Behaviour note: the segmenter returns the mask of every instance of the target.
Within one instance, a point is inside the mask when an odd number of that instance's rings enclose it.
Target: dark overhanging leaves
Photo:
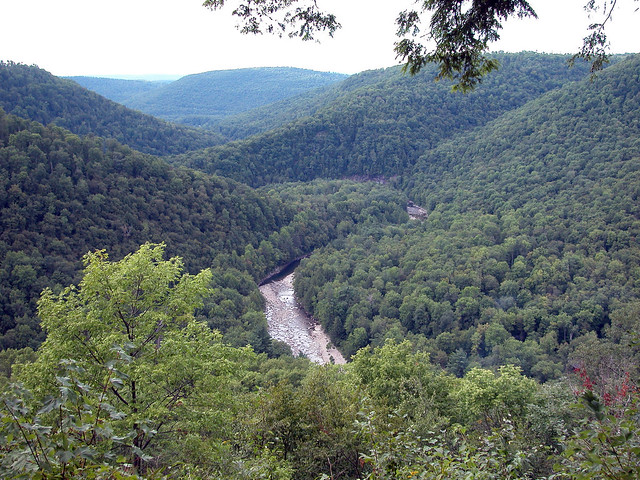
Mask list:
[[[317,32],[327,32],[331,37],[341,26],[334,14],[322,12],[319,8],[315,0],[304,3],[298,0],[241,0],[240,4],[232,11],[232,15],[237,17],[243,22],[239,30],[243,33],[261,34],[266,33],[275,34],[281,37],[285,34],[292,38],[298,37],[305,41],[314,40]],[[225,0],[205,0],[202,5],[212,10],[219,10],[225,6]]]
[[[400,12],[396,20],[398,41],[395,45],[396,58],[404,63],[403,71],[416,75],[426,64],[435,63],[438,67],[437,80],[448,79],[454,82],[452,89],[464,92],[472,91],[488,73],[499,68],[499,62],[487,55],[490,43],[499,40],[503,21],[514,17],[518,18],[537,17],[536,13],[527,0],[416,0],[417,8]],[[242,33],[287,35],[305,40],[316,40],[316,33],[326,31],[331,37],[341,26],[334,15],[320,10],[315,0],[238,0],[239,4],[231,13],[242,21],[238,27]],[[604,27],[610,20],[618,0],[589,0],[584,8],[589,12],[602,15],[603,20],[589,25],[590,34],[584,38],[582,49],[570,59],[570,66],[580,57],[592,63],[592,73],[601,70],[608,61],[608,42]],[[203,5],[212,10],[219,10],[232,0],[205,0]],[[423,18],[431,16],[427,26],[422,25]]]
[[[453,89],[465,92],[473,90],[486,74],[498,68],[498,62],[484,55],[490,43],[499,39],[499,30],[503,27],[501,22],[512,16],[523,17],[537,17],[536,13],[526,0],[475,0],[471,2],[462,0],[424,0],[418,10],[402,12],[396,20],[398,27],[397,35],[404,38],[395,44],[396,57],[405,63],[404,70],[416,75],[427,63],[436,63],[440,68],[436,79],[450,79],[455,81]],[[422,34],[421,19],[430,12],[431,16],[427,33]],[[435,48],[429,51],[422,41],[435,43]]]

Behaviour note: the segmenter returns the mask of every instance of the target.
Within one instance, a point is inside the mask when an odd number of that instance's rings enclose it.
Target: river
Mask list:
[[[306,313],[298,304],[295,298],[293,286],[294,271],[281,278],[275,279],[260,286],[260,290],[266,302],[266,315],[268,322],[268,331],[272,338],[282,341],[289,345],[294,356],[302,354],[314,362],[320,364],[332,363],[341,364],[346,363],[341,353],[335,348],[321,326],[310,317]]]

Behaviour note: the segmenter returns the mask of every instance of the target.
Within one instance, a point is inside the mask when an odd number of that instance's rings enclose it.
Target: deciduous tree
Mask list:
[[[194,320],[193,311],[210,291],[211,271],[205,270],[196,275],[182,274],[182,262],[178,257],[163,261],[164,245],[145,244],[136,252],[117,262],[110,262],[104,250],[90,253],[84,257],[85,269],[84,276],[78,287],[70,286],[57,295],[46,289],[38,305],[43,327],[47,332],[47,339],[39,351],[39,359],[22,373],[25,383],[37,392],[47,393],[54,390],[57,367],[62,359],[73,359],[81,369],[78,379],[92,389],[102,391],[104,379],[116,365],[118,373],[105,390],[105,401],[124,413],[121,430],[135,432],[129,453],[136,468],[142,467],[142,452],[168,432],[191,419],[199,408],[211,409],[214,397],[222,395],[224,390],[221,386],[232,369],[230,358],[232,350],[222,344],[220,335],[210,330],[206,324]]]

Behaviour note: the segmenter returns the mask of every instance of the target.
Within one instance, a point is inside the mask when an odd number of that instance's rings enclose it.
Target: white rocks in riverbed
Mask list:
[[[293,273],[280,280],[271,282],[259,288],[266,301],[266,313],[269,333],[273,338],[287,343],[291,348],[294,355],[303,354],[312,361],[318,363],[328,363],[332,360],[336,363],[345,363],[344,359],[338,350],[332,347],[330,352],[327,347],[331,342],[319,324],[312,321],[296,302],[293,287]]]

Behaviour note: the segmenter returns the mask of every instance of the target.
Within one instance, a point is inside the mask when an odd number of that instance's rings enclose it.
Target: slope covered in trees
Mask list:
[[[385,187],[354,184],[321,183],[305,186],[283,186],[276,190],[260,192],[233,181],[182,168],[173,168],[161,159],[136,152],[111,140],[94,137],[80,137],[58,127],[48,127],[4,114],[0,109],[0,223],[2,227],[0,238],[0,347],[5,348],[35,347],[42,341],[35,312],[35,302],[44,287],[56,289],[75,280],[83,253],[106,247],[117,259],[147,241],[164,242],[170,255],[182,255],[189,272],[212,266],[216,286],[199,315],[213,327],[224,332],[226,341],[239,345],[251,344],[259,351],[272,351],[257,282],[278,266],[308,253],[337,237],[346,235],[362,222],[390,223],[405,220],[404,196]]]
[[[527,374],[543,380],[560,377],[572,353],[604,333],[614,316],[624,317],[640,299],[640,202],[640,87],[640,57],[634,57],[609,68],[593,82],[586,80],[547,94],[481,128],[450,139],[422,156],[415,171],[399,178],[396,185],[430,212],[427,220],[406,225],[382,228],[351,237],[343,244],[322,249],[300,265],[296,278],[296,291],[304,306],[326,326],[334,341],[350,354],[368,343],[381,344],[386,337],[410,339],[432,353],[432,359],[460,376],[473,365],[516,364]]]
[[[569,380],[541,385],[510,364],[495,371],[475,367],[460,379],[433,366],[424,352],[413,352],[411,343],[389,341],[377,348],[360,350],[347,366],[310,366],[308,362],[284,358],[269,360],[247,348],[231,348],[194,316],[194,309],[207,291],[211,273],[208,269],[194,276],[183,274],[180,259],[162,259],[162,246],[146,244],[117,263],[109,260],[105,252],[87,255],[82,281],[57,295],[46,290],[38,304],[49,335],[33,362],[16,366],[13,378],[23,382],[0,394],[0,435],[6,448],[0,449],[0,474],[4,478],[186,478],[310,480],[325,477],[340,479],[370,479],[443,478],[558,479],[636,478],[640,471],[637,431],[638,419],[637,363],[609,370],[606,377],[596,373],[611,361],[631,361],[638,356],[637,344],[599,359],[592,355]],[[616,335],[628,340],[636,325],[617,325]]]
[[[213,71],[185,76],[165,86],[135,95],[123,103],[127,106],[170,121],[195,126],[213,127],[223,118],[278,101],[343,80],[348,75],[292,68],[248,68],[244,69]]]
[[[577,82],[538,96],[522,106],[430,143],[390,185],[320,180],[252,188],[233,181],[167,165],[162,159],[141,154],[110,139],[84,137],[0,112],[0,268],[2,347],[34,345],[40,341],[33,312],[41,289],[49,286],[37,304],[49,338],[40,351],[0,350],[0,476],[4,478],[66,478],[357,479],[451,478],[564,479],[637,478],[640,473],[639,409],[640,229],[640,57],[613,66],[592,82]],[[268,342],[257,282],[281,263],[314,251],[297,269],[296,294],[352,359],[346,366],[312,366],[305,359],[267,358],[285,350]],[[404,208],[409,198],[427,208],[429,218],[411,222]],[[5,391],[5,376],[23,383]],[[88,251],[82,272],[78,260]]]
[[[252,109],[248,111],[223,118],[216,122],[212,128],[231,140],[239,140],[253,135],[270,131],[307,117],[311,117],[329,105],[340,104],[351,93],[362,87],[373,85],[387,78],[389,72],[383,69],[362,72],[324,87],[311,90],[275,103]]]
[[[239,140],[257,134],[273,130],[306,117],[310,117],[328,105],[339,103],[341,99],[361,87],[377,83],[388,74],[383,70],[369,70],[349,77],[321,88],[314,89],[280,101],[220,119],[211,127],[231,140]]]
[[[114,139],[139,151],[159,155],[175,154],[222,143],[222,137],[211,132],[174,125],[150,116],[126,108],[81,87],[73,81],[59,78],[35,66],[28,66],[11,62],[0,62],[0,106],[5,112],[47,125],[53,123],[80,135],[92,134]]]
[[[166,242],[170,254],[182,254],[190,271],[210,267],[219,255],[243,251],[248,244],[256,245],[292,220],[294,211],[276,199],[271,199],[231,180],[209,177],[193,171],[171,168],[162,160],[136,152],[115,142],[95,137],[79,137],[58,127],[48,127],[6,115],[0,109],[0,202],[1,224],[0,249],[2,302],[0,328],[3,348],[38,344],[35,301],[45,286],[57,288],[75,279],[83,253],[106,247],[118,258],[146,241]]]
[[[455,134],[478,127],[565,83],[583,78],[588,70],[584,64],[569,70],[566,56],[524,54],[498,55],[503,67],[474,92],[464,95],[450,92],[450,84],[434,82],[432,69],[413,76],[403,75],[399,68],[356,75],[343,82],[350,91],[342,96],[339,89],[335,89],[338,96],[311,116],[249,139],[175,157],[173,162],[236,179],[254,185],[293,180],[309,180],[315,178],[337,178],[355,175],[389,177],[403,172],[414,164],[422,153]]]

